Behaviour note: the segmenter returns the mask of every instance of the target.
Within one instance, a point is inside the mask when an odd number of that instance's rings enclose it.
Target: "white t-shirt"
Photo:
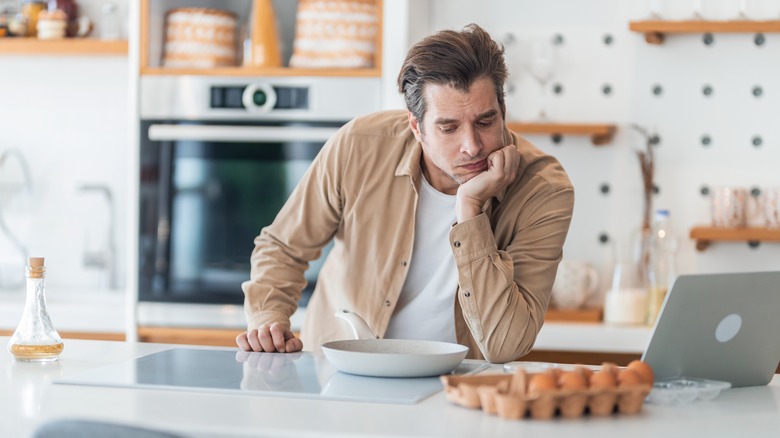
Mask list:
[[[457,269],[449,242],[449,235],[452,225],[456,221],[455,208],[455,196],[442,193],[433,188],[423,176],[421,182],[415,221],[414,246],[408,273],[397,304],[384,337],[388,339],[411,339],[456,342],[454,323],[454,301],[458,280]]]

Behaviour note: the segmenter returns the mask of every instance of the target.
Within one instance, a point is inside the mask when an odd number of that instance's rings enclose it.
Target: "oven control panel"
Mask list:
[[[266,84],[252,84],[243,86],[210,86],[210,108],[231,109],[242,109],[252,111],[264,111],[294,109],[309,109],[309,89],[305,87],[279,86],[270,86]]]

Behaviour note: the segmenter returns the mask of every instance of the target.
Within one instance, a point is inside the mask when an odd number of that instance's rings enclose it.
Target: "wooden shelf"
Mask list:
[[[184,69],[180,68],[144,67],[139,70],[142,75],[201,75],[224,76],[262,76],[266,77],[275,76],[301,76],[334,77],[381,77],[381,69],[308,69],[277,67],[275,68],[245,66],[247,67],[222,67],[203,69],[188,68]]]
[[[101,55],[126,56],[128,53],[128,42],[125,40],[104,40],[72,38],[68,38],[56,40],[40,40],[36,38],[0,38],[0,54],[27,55],[86,55],[90,56]]]
[[[561,135],[581,135],[590,136],[593,144],[598,146],[610,143],[616,130],[616,126],[611,124],[587,124],[559,123],[519,122],[514,121],[506,123],[508,129],[521,134],[538,134]]]
[[[631,31],[644,33],[646,41],[651,44],[662,44],[666,34],[675,33],[774,33],[780,32],[780,20],[764,21],[741,20],[729,21],[714,21],[696,20],[678,21],[653,20],[649,21],[636,21],[630,22],[629,27]]]
[[[693,227],[690,231],[690,238],[696,240],[696,248],[700,251],[704,250],[713,242],[721,241],[726,242],[780,242],[780,229],[754,228],[729,228],[707,227],[699,226],[701,227]]]
[[[597,323],[602,321],[603,311],[601,308],[589,309],[561,309],[550,307],[548,307],[545,317],[545,321],[566,322],[578,322]]]

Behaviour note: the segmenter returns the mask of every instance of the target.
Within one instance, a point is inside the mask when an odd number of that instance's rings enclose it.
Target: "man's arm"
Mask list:
[[[351,124],[347,124],[326,143],[271,225],[264,228],[255,240],[255,247],[252,253],[250,279],[241,285],[245,294],[244,307],[249,330],[237,337],[237,344],[246,351],[297,351],[303,348],[301,341],[293,336],[290,330],[290,316],[295,312],[300,295],[306,283],[304,274],[309,262],[318,258],[324,246],[333,238],[341,219],[340,173],[346,164],[346,148],[340,147]]]
[[[556,184],[535,176],[522,195],[503,199],[501,218],[492,223],[487,214],[482,213],[459,222],[451,231],[450,240],[459,273],[458,297],[465,320],[484,357],[493,362],[505,362],[517,359],[529,351],[542,325],[558,263],[562,256],[562,249],[572,216],[574,192],[562,168],[556,163],[554,172],[562,177]]]

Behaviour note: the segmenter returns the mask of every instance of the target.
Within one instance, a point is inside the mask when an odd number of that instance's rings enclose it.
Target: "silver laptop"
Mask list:
[[[674,282],[665,300],[648,345],[642,357],[653,369],[657,380],[685,377],[703,378],[730,382],[735,387],[765,385],[772,379],[780,361],[780,272],[752,272],[744,273],[681,275]]]

